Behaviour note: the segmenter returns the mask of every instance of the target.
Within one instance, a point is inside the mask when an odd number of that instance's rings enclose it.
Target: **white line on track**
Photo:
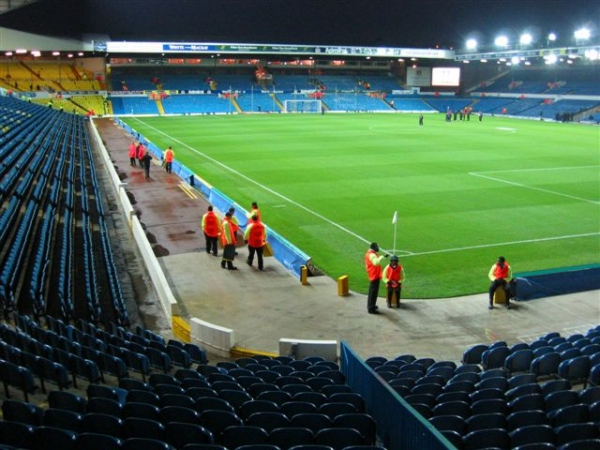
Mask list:
[[[158,129],[144,122],[137,118],[135,119],[149,128],[201,156],[226,170],[231,172],[253,184],[280,198],[317,217],[335,227],[345,232],[359,240],[368,244],[370,241],[337,223],[306,207],[290,199],[228,166]],[[411,252],[406,250],[396,249],[397,252],[403,254],[403,257],[429,255],[492,247],[514,245],[575,238],[581,238],[600,235],[600,233],[585,233],[587,234],[569,235],[517,241],[470,246],[421,252]],[[470,173],[470,175],[496,180],[492,177],[488,177],[475,173]],[[530,187],[514,183],[508,183],[526,187]],[[590,202],[589,200],[573,198]],[[499,179],[495,181],[506,182]],[[596,204],[599,202],[591,202]],[[555,193],[550,191],[546,192]]]

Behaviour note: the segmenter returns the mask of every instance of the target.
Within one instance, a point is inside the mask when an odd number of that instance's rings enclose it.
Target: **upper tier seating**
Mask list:
[[[2,157],[0,195],[9,205],[1,214],[2,231],[0,271],[0,300],[5,316],[12,311],[39,316],[50,313],[69,318],[80,317],[96,321],[128,323],[128,317],[113,259],[100,188],[98,184],[86,122],[83,117],[60,112],[9,97],[0,97],[0,107],[3,117],[3,132],[0,138],[0,153]],[[102,299],[96,288],[104,286]],[[80,255],[81,260],[75,260],[75,255]]]

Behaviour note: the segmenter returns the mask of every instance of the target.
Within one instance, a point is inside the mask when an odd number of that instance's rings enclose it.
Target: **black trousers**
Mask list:
[[[257,261],[259,270],[263,270],[263,248],[265,247],[255,247],[248,245],[249,253],[249,255],[247,259],[247,263],[252,266],[254,258],[255,253],[257,257]]]
[[[374,311],[375,309],[378,296],[380,283],[380,279],[370,281],[367,300],[367,311]]]
[[[172,162],[166,162],[165,165],[165,169],[167,173],[172,173]]]
[[[398,286],[394,287],[388,284],[387,287],[387,302],[388,306],[391,305],[392,300],[394,292],[396,293],[396,298],[399,306],[400,301],[401,297],[401,284],[398,284]]]
[[[206,251],[207,253],[211,253],[216,256],[218,251],[217,242],[218,244],[218,237],[211,237],[204,233],[205,237],[206,247]]]
[[[228,269],[230,269],[230,270],[234,268],[233,261],[235,257],[235,244],[227,244],[223,249],[221,265],[221,267],[225,268],[226,264]]]

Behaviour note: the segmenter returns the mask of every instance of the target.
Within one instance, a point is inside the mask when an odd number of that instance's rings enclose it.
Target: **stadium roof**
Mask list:
[[[492,36],[501,31],[517,34],[529,29],[540,38],[552,30],[564,41],[556,44],[567,45],[575,29],[582,26],[590,27],[597,41],[600,10],[597,2],[585,0],[424,0],[213,0],[37,0],[0,15],[0,26],[42,35],[81,38],[85,35],[104,35],[116,41],[251,42],[286,44],[347,45],[383,47],[458,48],[472,32],[492,40]],[[5,4],[13,7],[27,0],[4,0]]]
[[[19,8],[25,5],[33,3],[39,1],[37,0],[0,0],[0,14],[14,9]]]

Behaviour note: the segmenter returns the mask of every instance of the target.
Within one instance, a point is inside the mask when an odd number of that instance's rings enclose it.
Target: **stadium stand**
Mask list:
[[[529,343],[522,343],[508,348],[504,342],[498,342],[483,346],[478,344],[466,350],[462,358],[463,365],[453,368],[455,375],[449,378],[431,376],[439,366],[432,365],[405,390],[398,390],[401,396],[441,432],[450,432],[461,437],[458,447],[471,448],[474,440],[481,440],[482,434],[472,434],[479,429],[491,433],[498,433],[493,442],[506,441],[509,449],[522,445],[545,442],[562,445],[582,439],[598,440],[600,431],[594,423],[597,419],[598,406],[594,406],[600,397],[600,390],[595,386],[588,387],[589,377],[599,369],[592,370],[591,357],[596,361],[600,354],[569,357],[566,353],[552,373],[546,373],[540,378],[531,359],[534,349],[549,347],[556,353],[564,343],[572,343],[574,348],[586,348],[593,339],[597,339],[599,329],[597,325],[584,334],[575,334],[563,337],[555,333],[543,336]],[[376,369],[390,363],[401,362],[393,365],[399,368],[393,377],[385,380],[394,388],[400,385],[396,382],[403,379],[416,363],[402,360],[401,355],[393,361],[379,355],[366,358],[367,363]],[[485,357],[476,357],[484,348],[505,349],[503,358],[492,368],[485,368]],[[468,371],[458,375],[459,368],[473,366]],[[571,434],[571,429],[582,430],[582,435]],[[452,370],[452,365],[445,366]]]
[[[391,433],[372,405],[382,400],[356,391],[352,393],[337,393],[329,388],[340,385],[351,389],[345,378],[350,376],[349,382],[357,385],[348,372],[341,372],[317,358],[303,361],[276,360],[266,357],[247,358],[212,366],[204,360],[198,365],[194,375],[187,376],[178,370],[189,370],[192,356],[185,357],[185,346],[174,341],[167,344],[161,337],[141,328],[133,332],[120,325],[117,318],[112,326],[103,320],[97,320],[97,303],[92,292],[86,292],[87,310],[93,312],[86,320],[77,315],[73,296],[70,300],[64,287],[62,297],[64,301],[59,314],[48,317],[46,327],[28,317],[28,311],[15,307],[19,314],[9,308],[6,313],[18,323],[18,329],[8,325],[1,327],[2,338],[7,344],[3,348],[5,358],[11,358],[0,372],[8,396],[14,387],[21,391],[26,402],[30,395],[36,393],[36,378],[48,382],[44,389],[49,390],[51,409],[68,409],[82,418],[70,416],[68,421],[53,412],[34,427],[53,426],[77,433],[73,428],[82,429],[86,414],[97,414],[101,404],[117,413],[119,407],[134,410],[126,404],[141,403],[143,396],[131,394],[131,402],[129,393],[119,392],[118,388],[127,390],[126,386],[135,386],[151,393],[145,397],[155,405],[142,414],[154,414],[154,419],[146,418],[142,425],[154,430],[153,439],[163,442],[175,442],[175,437],[165,431],[175,416],[178,422],[197,424],[191,433],[199,439],[197,426],[202,426],[211,433],[213,442],[224,443],[225,439],[235,439],[224,432],[226,428],[222,420],[240,427],[252,415],[243,408],[246,403],[266,399],[264,389],[257,389],[260,385],[287,398],[276,403],[276,411],[289,421],[300,414],[326,414],[333,424],[341,414],[366,414],[366,422],[375,421],[382,439],[389,439],[386,434]],[[506,358],[493,364],[497,369],[467,372],[479,377],[479,381],[465,379],[450,381],[459,369],[453,361],[437,361],[428,357],[417,358],[407,354],[401,355],[397,364],[390,364],[382,358],[370,360],[389,365],[386,372],[392,374],[387,380],[391,386],[393,380],[410,377],[414,384],[402,394],[413,407],[427,416],[436,417],[451,406],[462,409],[451,410],[467,419],[471,415],[499,414],[502,406],[504,414],[524,408],[526,403],[502,400],[501,393],[507,394],[513,379],[505,369],[518,370],[505,362],[512,352],[525,351],[524,347],[508,347],[504,344],[488,346],[508,351]],[[47,157],[43,163],[56,164],[69,180],[86,176],[84,185],[90,190],[80,196],[75,194],[73,183],[65,182],[62,196],[58,196],[52,188],[46,190],[58,205],[65,204],[65,214],[83,214],[82,228],[89,229],[87,222],[92,211],[96,211],[99,219],[103,217],[102,207],[93,188],[97,183],[93,174],[88,174],[83,167],[76,169],[75,158],[86,158],[89,145],[84,131],[75,125],[68,129],[74,133],[63,133],[70,138],[69,142],[83,142],[76,151],[58,160]],[[373,443],[373,432],[361,427],[356,433],[348,432],[335,438],[312,432],[297,435],[293,442],[286,439],[296,435],[278,431],[273,434],[273,440],[286,445],[301,442],[323,443],[342,442],[358,444]],[[588,405],[584,409],[577,403],[554,408],[557,412],[547,419],[557,427],[570,424],[575,420],[587,420],[596,414],[597,407]],[[595,328],[585,335],[570,337],[554,336],[546,342],[554,350],[568,342],[582,349],[594,344],[598,332]],[[571,359],[565,359],[564,369],[557,369],[570,384],[585,383],[592,373],[593,352],[588,358],[591,364],[575,370],[571,369]],[[214,396],[229,403],[227,414],[203,416],[206,400],[193,389],[210,389]],[[21,102],[17,106],[25,108],[33,116],[41,115],[49,120],[68,116],[84,124],[84,118]],[[120,434],[114,438],[135,439],[137,422],[125,419],[122,411],[120,416],[110,420],[122,421]],[[41,196],[41,191],[36,193],[34,183],[28,179],[25,170],[20,182],[26,184],[14,198],[20,201]],[[316,410],[300,409],[300,403],[306,404],[306,394],[317,393],[327,397]],[[484,419],[470,423],[460,438],[468,445],[477,438],[468,435],[484,425]],[[66,257],[65,268],[69,265],[66,248],[75,244],[70,234],[63,231],[60,262]],[[447,407],[448,399],[439,409],[436,400],[443,395],[464,393],[463,399]],[[87,393],[87,399],[82,393],[62,399],[56,393],[67,389]],[[43,165],[36,161],[35,155],[27,155],[32,168],[42,169]],[[583,396],[595,406],[595,394],[585,388]],[[349,421],[339,419],[341,428],[352,428]],[[482,398],[491,390],[500,397],[491,399]],[[377,380],[374,371],[363,365],[372,380]],[[245,386],[240,383],[243,376],[251,378],[251,384]],[[566,442],[570,439],[567,431],[561,431],[561,440]],[[494,370],[496,376],[484,381],[485,373]],[[274,369],[280,367],[289,367],[292,371],[286,374]],[[17,190],[18,186],[7,185],[7,195]],[[396,398],[392,400],[396,408],[402,408],[404,404]],[[520,439],[520,434],[511,435],[506,429],[508,436],[516,442]],[[79,434],[62,433],[72,439],[79,440]],[[145,356],[146,365],[138,365],[139,355]],[[290,377],[291,384],[276,381],[284,377]],[[90,386],[113,387],[113,392]],[[482,356],[481,364],[491,365],[490,361]],[[94,404],[93,412],[88,412],[86,404]],[[20,297],[15,294],[15,305],[21,305]],[[362,442],[355,441],[350,435],[361,436]],[[85,281],[86,286],[94,285],[93,278]],[[84,247],[89,240],[84,233],[82,240]],[[166,374],[170,378],[157,378],[160,373]],[[116,425],[106,424],[105,429],[109,430]],[[196,386],[198,382],[207,383],[204,387]],[[76,326],[68,324],[77,318]],[[40,236],[48,234],[40,228]],[[136,382],[127,381],[134,375]],[[65,220],[74,226],[72,218]],[[103,228],[101,219],[97,227]],[[69,402],[62,407],[60,402]],[[56,385],[57,390],[48,389]],[[171,365],[177,359],[178,365]],[[35,434],[38,428],[32,428]],[[10,283],[5,288],[10,290]],[[43,311],[43,303],[39,310]]]
[[[2,198],[12,197],[8,208],[2,212],[3,233],[2,262],[0,276],[2,308],[5,316],[14,311],[38,317],[50,313],[70,319],[82,318],[106,324],[112,321],[122,324],[129,323],[112,257],[112,250],[108,237],[100,188],[96,179],[94,164],[84,118],[16,100],[3,96],[0,100],[5,114],[22,117],[19,121],[10,121],[9,130],[2,138]],[[75,269],[74,254],[83,254],[83,270]],[[91,287],[103,286],[108,295],[101,300],[97,290]],[[46,214],[38,214],[38,207]],[[30,265],[26,257],[32,255]]]
[[[376,406],[384,402],[403,411],[403,420],[422,425],[424,418],[459,447],[480,447],[490,442],[508,447],[544,443],[568,446],[582,440],[590,447],[600,438],[597,424],[600,419],[600,328],[593,328],[583,335],[546,336],[518,348],[501,345],[466,349],[460,364],[404,354],[391,362],[380,356],[357,362],[362,375],[313,359],[297,360],[259,356],[209,365],[204,348],[165,338],[141,327],[132,332],[112,247],[108,222],[85,119],[68,113],[73,107],[103,113],[132,114],[202,114],[245,112],[279,112],[282,101],[295,98],[293,93],[260,94],[260,86],[247,76],[219,74],[209,83],[206,76],[161,74],[151,78],[134,72],[113,73],[113,87],[123,91],[175,89],[226,90],[246,91],[231,99],[218,93],[203,95],[169,95],[159,101],[144,95],[111,96],[109,105],[98,95],[79,96],[74,100],[54,98],[52,107],[0,97],[3,132],[1,136],[0,298],[6,323],[0,324],[0,377],[5,387],[0,442],[24,449],[51,446],[96,448],[181,448],[192,443],[221,444],[228,447],[277,443],[282,449],[298,445],[326,448],[371,448],[394,435],[396,423],[387,423]],[[527,99],[390,96],[397,111],[442,111],[470,106],[487,113],[532,117],[587,113],[599,103],[576,100],[549,102]],[[388,102],[366,95],[364,91],[390,91],[400,88],[390,77],[327,75],[312,77],[280,75],[272,87],[285,90],[325,88],[324,101],[330,111],[391,111]],[[9,90],[90,91],[102,86],[92,75],[68,64],[16,64],[7,64],[0,83]],[[560,82],[542,82],[537,74],[524,74],[501,89],[504,79],[484,92],[599,94],[587,72],[556,74]],[[378,386],[384,379],[397,395],[357,392],[356,385]],[[45,411],[28,402],[34,395],[50,405]],[[216,403],[207,397],[219,399],[226,413],[212,414]],[[448,445],[434,434],[432,449]],[[271,413],[269,423],[256,416],[261,413]],[[11,399],[17,390],[24,401]]]

